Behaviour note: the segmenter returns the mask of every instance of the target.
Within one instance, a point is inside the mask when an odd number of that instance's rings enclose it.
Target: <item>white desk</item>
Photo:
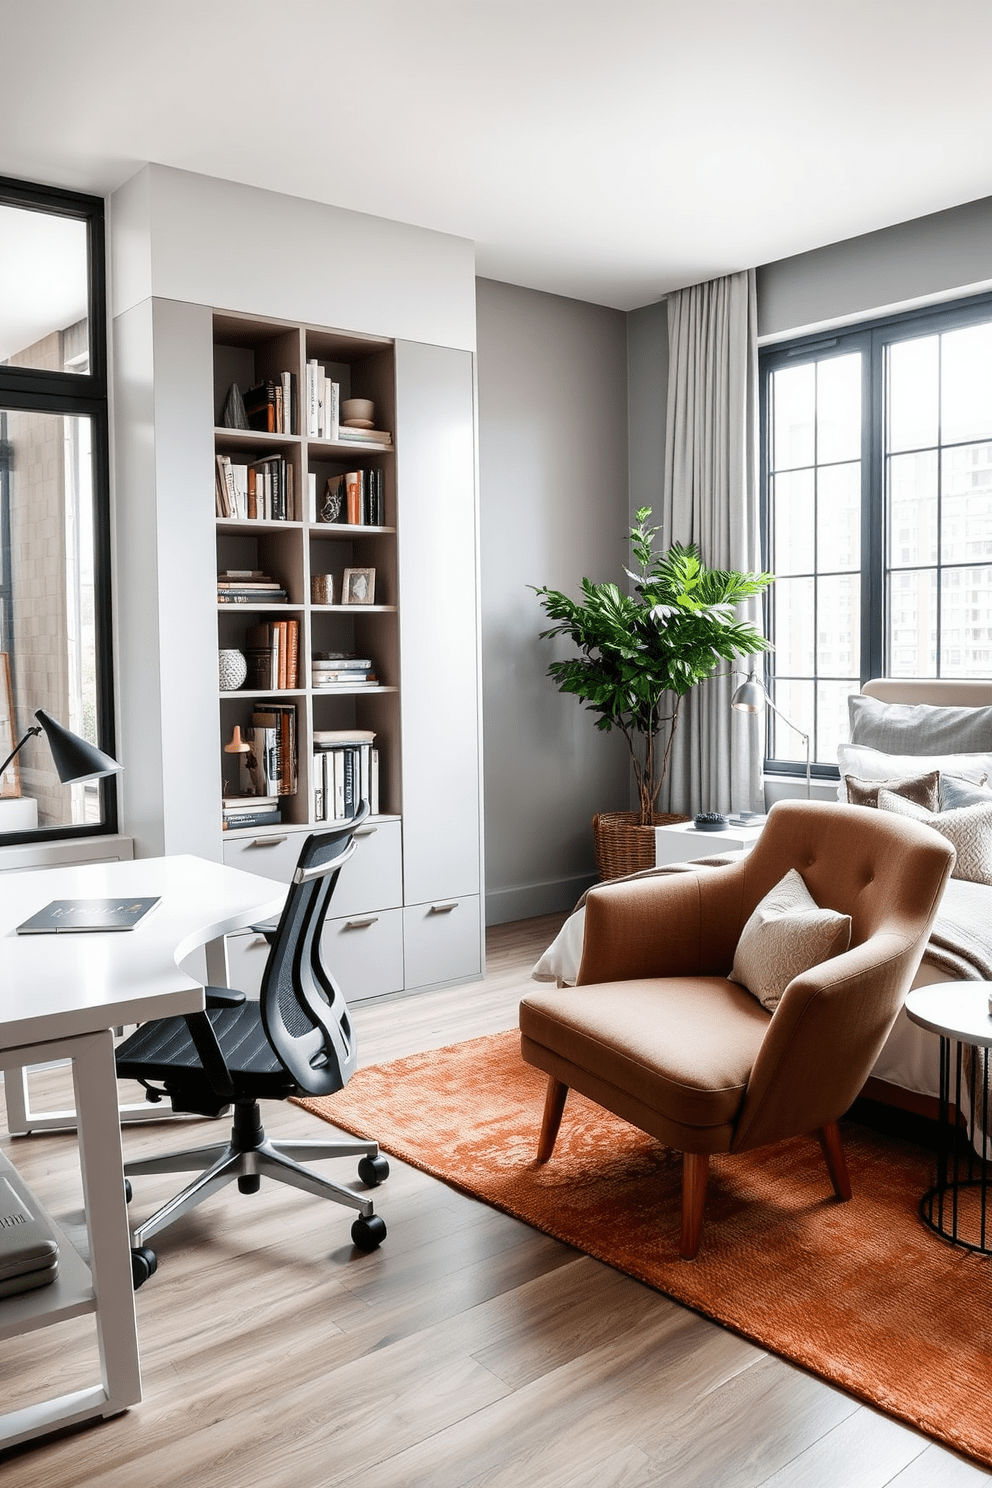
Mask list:
[[[140,1399],[141,1393],[112,1032],[113,1027],[204,1008],[203,988],[176,965],[198,947],[279,911],[287,886],[187,855],[12,874],[4,878],[0,900],[0,1068],[14,1069],[55,1059],[72,1059],[83,1195],[89,1242],[89,1266],[85,1265],[60,1233],[60,1277],[48,1287],[0,1301],[0,1341],[84,1313],[95,1313],[102,1384],[0,1416],[0,1449],[86,1418],[115,1415]],[[118,895],[160,895],[161,903],[131,932],[18,937],[14,927],[53,899],[109,897]]]

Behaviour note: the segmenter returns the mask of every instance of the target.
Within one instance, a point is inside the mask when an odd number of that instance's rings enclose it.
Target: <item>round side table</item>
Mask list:
[[[939,1115],[937,1183],[921,1198],[920,1215],[924,1223],[951,1243],[980,1254],[992,1254],[992,1212],[989,1205],[990,1169],[988,1136],[992,1133],[992,1108],[989,1085],[989,1050],[992,1045],[991,982],[940,983],[911,990],[905,1005],[910,1020],[940,1036]],[[960,1152],[962,1134],[966,1141],[967,1153]],[[952,1044],[957,1048],[952,1060]]]

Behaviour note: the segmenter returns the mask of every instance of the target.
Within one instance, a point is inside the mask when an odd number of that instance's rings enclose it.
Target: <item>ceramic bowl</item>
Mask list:
[[[341,407],[341,415],[342,421],[349,423],[353,421],[370,421],[374,420],[374,404],[372,400],[357,398],[343,400]]]

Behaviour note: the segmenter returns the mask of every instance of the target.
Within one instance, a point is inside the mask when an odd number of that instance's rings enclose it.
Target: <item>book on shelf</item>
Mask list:
[[[320,730],[314,730],[313,739],[315,747],[333,747],[339,745],[372,743],[376,737],[376,731],[353,727],[347,727],[342,729]]]
[[[287,592],[281,584],[260,571],[244,571],[225,570],[218,575],[217,586],[218,604],[241,604],[256,605],[283,604],[288,602]]]
[[[292,689],[299,686],[299,620],[293,620],[259,623],[246,629],[244,651],[248,669],[245,685],[250,689]]]
[[[222,830],[226,831],[279,824],[282,820],[281,812],[278,806],[256,810],[247,809],[242,812],[224,812],[222,822]]]
[[[337,441],[338,436],[340,415],[340,385],[329,378],[317,359],[312,357],[307,364],[307,437]]]
[[[245,519],[267,521],[296,520],[295,477],[293,464],[282,456],[267,456],[252,462],[245,467]]]
[[[244,741],[249,744],[248,752],[240,756],[242,771],[241,785],[247,794],[284,796],[296,794],[298,787],[296,704],[282,704],[268,699],[251,716],[251,724],[242,730]]]
[[[266,380],[247,390],[242,397],[249,428],[261,432],[281,434],[292,434],[296,426],[294,412],[296,375],[287,371],[279,374],[278,380]]]
[[[382,469],[365,469],[328,477],[320,507],[316,514],[319,522],[332,524],[382,526],[384,519],[384,480]]]
[[[318,821],[345,820],[356,816],[363,800],[368,800],[372,814],[379,813],[378,753],[370,740],[352,740],[325,747],[315,747],[313,759],[313,820]]]
[[[359,443],[371,443],[383,446],[389,446],[392,442],[391,433],[386,431],[361,429],[342,425],[339,429],[337,437],[338,442]]]

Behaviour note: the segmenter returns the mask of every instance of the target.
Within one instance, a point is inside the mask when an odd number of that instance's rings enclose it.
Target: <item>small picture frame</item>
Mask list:
[[[370,605],[374,604],[375,584],[375,568],[346,568],[343,573],[341,589],[341,603],[345,605]]]

